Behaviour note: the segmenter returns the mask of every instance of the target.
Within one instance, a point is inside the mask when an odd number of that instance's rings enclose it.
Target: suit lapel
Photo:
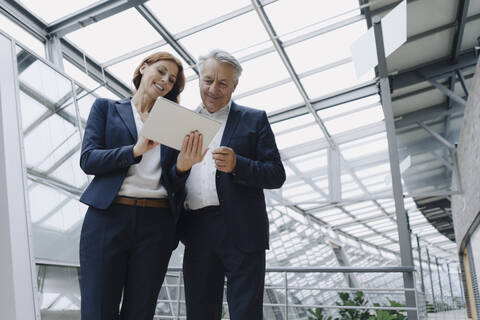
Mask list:
[[[229,144],[230,140],[233,135],[238,124],[240,119],[240,113],[241,112],[237,111],[236,104],[232,101],[231,107],[227,120],[225,127],[223,136],[221,142],[221,146],[226,146]]]
[[[137,141],[137,133],[136,126],[132,110],[132,107],[130,102],[130,98],[126,98],[122,100],[121,100],[115,105],[116,109],[125,125],[127,127],[130,134],[134,141]]]

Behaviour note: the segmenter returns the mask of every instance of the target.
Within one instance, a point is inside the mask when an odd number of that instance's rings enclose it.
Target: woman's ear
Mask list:
[[[140,74],[141,74],[143,75],[145,70],[147,67],[148,66],[147,63],[144,62],[140,68],[139,70]]]

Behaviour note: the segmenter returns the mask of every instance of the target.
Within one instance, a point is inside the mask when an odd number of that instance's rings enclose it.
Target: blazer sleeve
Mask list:
[[[108,100],[102,99],[96,99],[92,107],[87,121],[82,145],[82,149],[80,159],[80,166],[86,174],[96,175],[107,174],[114,171],[127,168],[133,164],[140,162],[141,157],[133,158],[133,150],[134,144],[130,145],[113,148],[107,148],[105,144],[105,135],[107,116]]]
[[[233,182],[246,185],[246,186],[267,189],[271,189],[280,188],[283,184],[286,178],[285,170],[281,161],[280,155],[276,145],[274,135],[271,129],[266,113],[263,111],[260,126],[256,147],[257,155],[257,159],[255,160],[236,154],[237,160],[236,166],[232,174]]]

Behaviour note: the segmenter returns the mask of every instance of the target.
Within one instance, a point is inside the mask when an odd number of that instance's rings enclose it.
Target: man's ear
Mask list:
[[[238,80],[239,82],[238,78],[236,81],[235,79],[234,86],[234,90],[235,90],[238,84]]]

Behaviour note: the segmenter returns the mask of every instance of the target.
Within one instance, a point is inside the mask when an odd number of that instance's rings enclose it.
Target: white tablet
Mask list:
[[[144,137],[150,139],[177,150],[181,150],[184,137],[192,131],[197,130],[203,135],[203,140],[202,153],[208,146],[217,133],[221,126],[221,122],[208,118],[163,97],[158,97],[149,115],[144,124],[140,133]]]

